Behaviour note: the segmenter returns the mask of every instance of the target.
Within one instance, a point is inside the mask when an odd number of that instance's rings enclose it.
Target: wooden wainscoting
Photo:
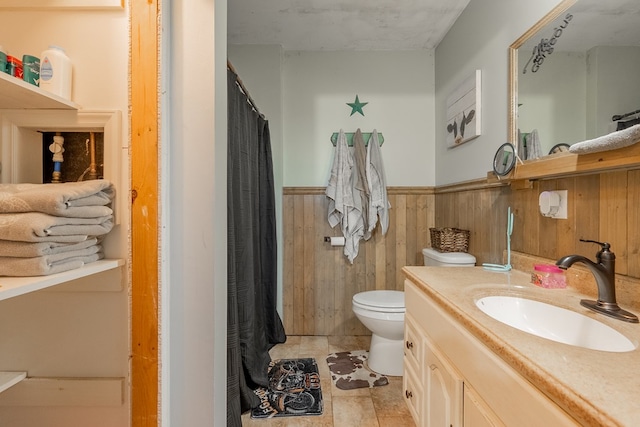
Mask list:
[[[436,226],[451,226],[471,230],[469,252],[476,256],[478,265],[484,262],[503,263],[503,253],[506,248],[506,211],[510,205],[515,216],[512,240],[512,250],[526,254],[553,260],[569,254],[579,254],[594,260],[598,245],[580,242],[580,238],[608,242],[616,255],[616,274],[640,279],[640,170],[623,170],[603,173],[548,179],[530,182],[528,186],[520,185],[490,184],[483,180],[436,188],[436,214],[435,218]],[[541,192],[549,190],[568,190],[568,219],[555,219],[544,217],[539,213],[538,198]]]
[[[345,257],[341,247],[332,247],[323,241],[325,236],[339,236],[341,231],[329,227],[327,220],[327,201],[323,188],[285,188],[283,202],[284,231],[283,318],[287,335],[352,335],[369,334],[368,330],[356,319],[351,310],[351,298],[357,292],[376,289],[403,289],[402,266],[423,264],[421,249],[430,246],[429,227],[458,227],[471,231],[469,252],[475,256],[479,266],[484,262],[503,263],[503,255],[506,248],[506,225],[507,209],[510,205],[515,217],[511,250],[552,260],[568,254],[580,254],[594,260],[598,248],[595,244],[578,242],[580,238],[610,242],[616,255],[616,273],[640,279],[640,170],[627,170],[535,181],[527,188],[505,182],[493,183],[481,180],[434,188],[397,187],[388,189],[391,204],[389,232],[383,237],[377,227],[371,240],[361,243],[359,254],[352,266]],[[568,220],[544,218],[539,212],[538,199],[540,192],[545,190],[568,190]]]
[[[360,243],[359,252],[352,265],[344,255],[342,247],[333,247],[323,240],[325,236],[342,236],[339,228],[332,229],[327,222],[328,202],[324,188],[313,187],[295,188],[283,188],[283,234],[284,238],[283,305],[283,320],[287,335],[365,335],[370,333],[353,314],[351,306],[352,296],[360,291],[380,289],[404,290],[401,268],[406,265],[423,265],[422,248],[429,246],[429,227],[434,227],[434,192],[432,187],[388,187],[388,195],[391,205],[389,230],[383,237],[378,224],[371,239]]]
[[[470,231],[469,248],[468,252],[476,257],[476,264],[480,265],[485,262],[492,263],[503,263],[503,253],[506,248],[506,225],[510,188],[506,182],[489,183],[485,180],[475,181],[440,187],[436,188],[436,209],[435,222],[437,227],[455,227]]]
[[[640,278],[640,181],[640,170],[623,170],[597,174],[545,180],[533,182],[530,189],[512,191],[511,202],[515,210],[516,223],[512,243],[513,250],[554,260],[564,255],[580,254],[594,260],[599,247],[592,243],[579,242],[580,238],[611,243],[611,249],[616,255],[616,274]],[[568,190],[568,219],[562,220],[543,217],[538,210],[538,197],[540,192],[546,190]]]

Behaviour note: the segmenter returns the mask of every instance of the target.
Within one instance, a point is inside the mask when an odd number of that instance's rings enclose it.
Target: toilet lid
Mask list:
[[[424,248],[422,252],[424,256],[426,256],[432,259],[442,263],[452,264],[475,264],[476,258],[472,255],[468,253],[462,252],[440,252],[434,249],[430,248]]]
[[[386,309],[393,312],[404,311],[405,307],[404,296],[404,292],[392,290],[377,290],[373,291],[368,291],[359,293],[353,296],[353,302],[366,308],[377,309]]]

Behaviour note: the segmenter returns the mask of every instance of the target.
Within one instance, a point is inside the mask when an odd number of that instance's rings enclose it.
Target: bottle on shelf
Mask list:
[[[5,52],[3,47],[0,45],[0,72],[7,73],[7,56]]]
[[[71,61],[65,52],[63,48],[55,45],[50,45],[48,49],[42,52],[40,56],[40,87],[65,99],[71,100],[71,92],[72,66]]]

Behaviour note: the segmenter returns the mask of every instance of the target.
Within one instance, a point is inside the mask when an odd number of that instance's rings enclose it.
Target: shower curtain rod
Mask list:
[[[264,119],[265,117],[259,110],[256,104],[250,95],[248,91],[239,77],[237,72],[229,60],[227,60],[227,68],[235,74],[236,83],[240,87],[241,91],[245,94],[249,103],[256,112]]]

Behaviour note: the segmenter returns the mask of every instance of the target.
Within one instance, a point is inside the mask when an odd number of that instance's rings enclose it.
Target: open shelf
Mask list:
[[[515,171],[511,177],[512,180],[517,180],[528,179],[528,180],[597,172],[626,168],[630,169],[640,167],[640,142],[633,145],[613,150],[578,155],[573,153],[568,152],[560,153],[534,160],[528,160],[521,164],[516,164]]]
[[[26,378],[26,372],[10,372],[0,371],[0,393],[4,391]]]
[[[117,268],[124,265],[124,260],[120,259],[115,259],[111,260],[101,260],[90,263],[80,268],[46,276],[28,277],[0,277],[0,301],[61,284],[76,279],[88,276],[105,271]]]
[[[0,109],[47,109],[70,110],[78,110],[79,106],[75,103],[58,96],[8,74],[0,72],[0,102]]]

